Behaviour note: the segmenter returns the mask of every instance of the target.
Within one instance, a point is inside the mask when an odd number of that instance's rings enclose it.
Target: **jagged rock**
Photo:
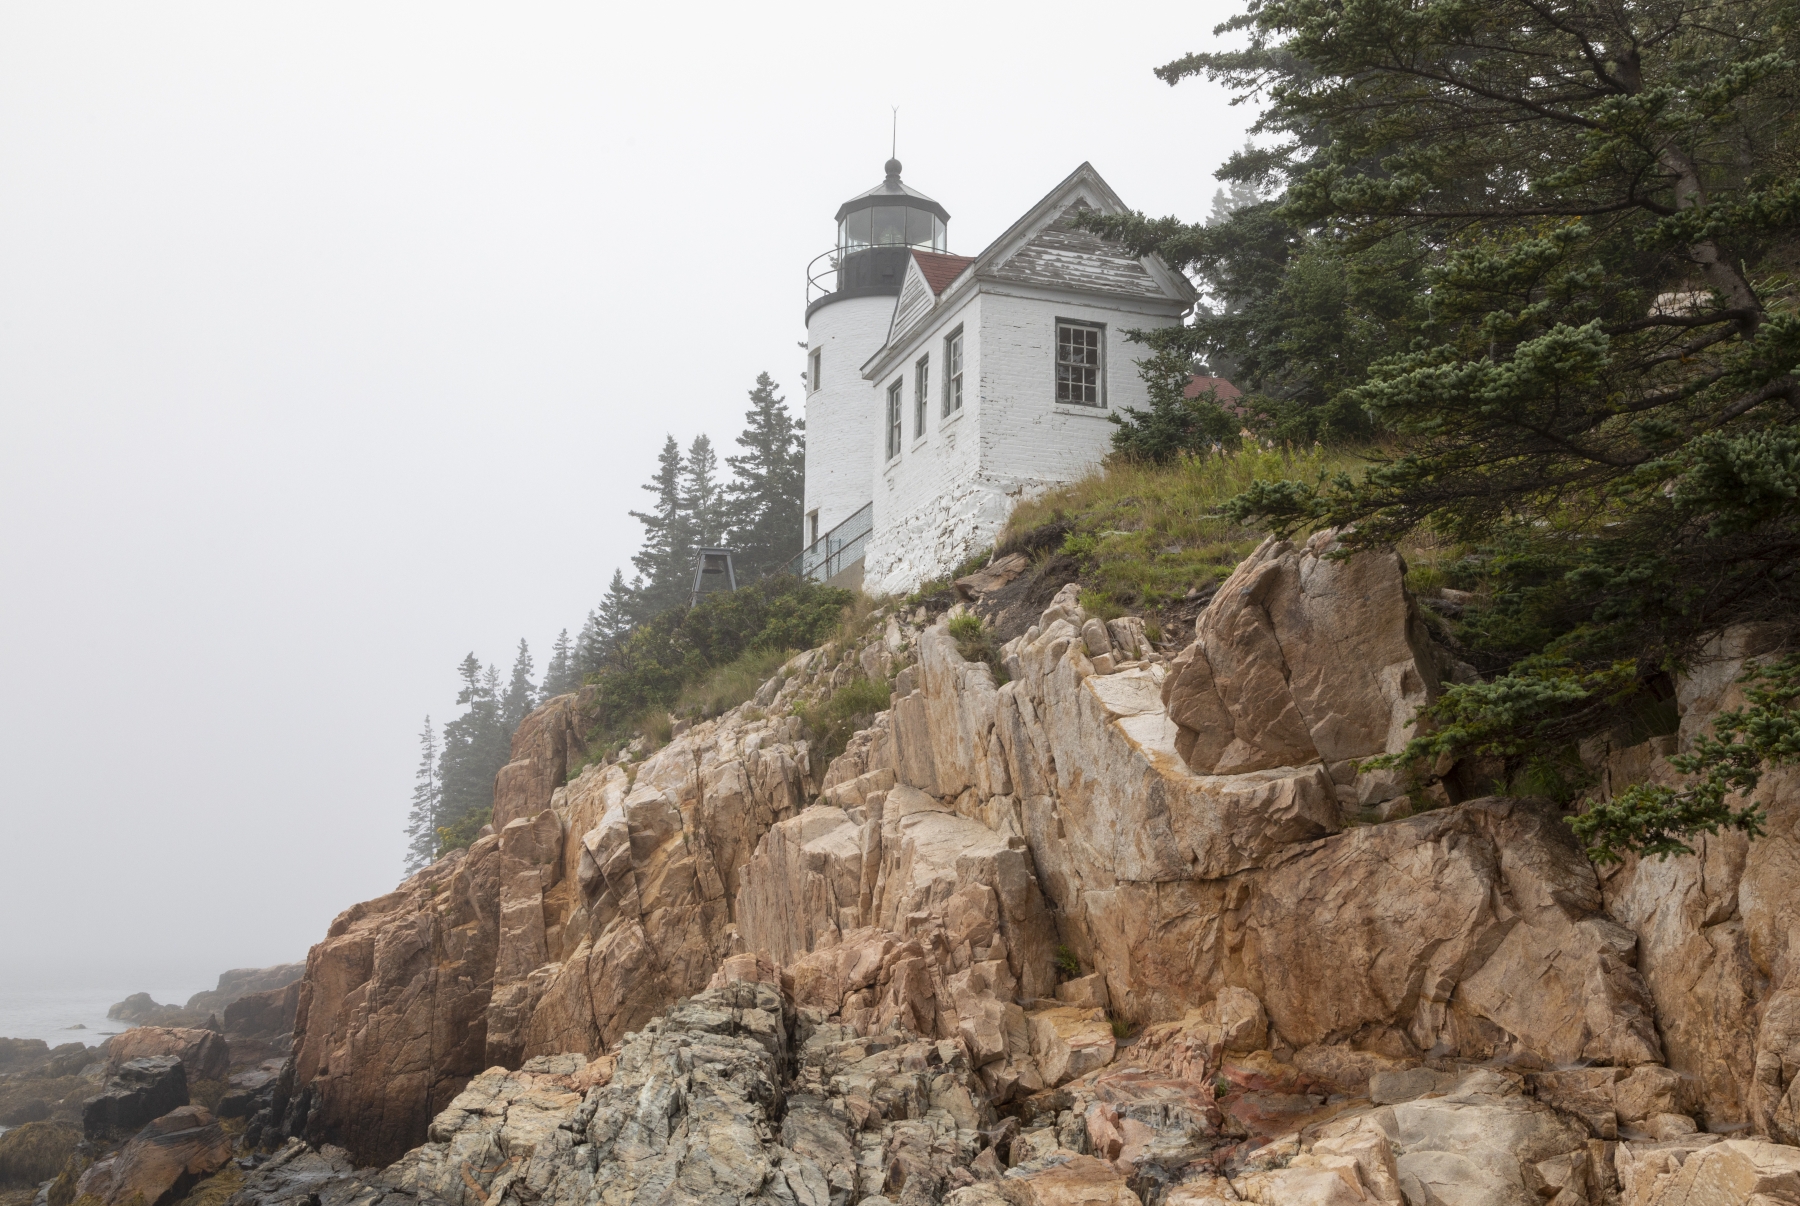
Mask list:
[[[220,1169],[231,1158],[231,1140],[213,1116],[201,1106],[183,1106],[151,1121],[118,1152],[95,1163],[82,1176],[76,1187],[77,1199],[93,1196],[106,1206],[159,1206],[176,1200],[199,1179]]]
[[[1192,768],[1204,774],[1230,774],[1320,762],[1331,765],[1400,749],[1411,735],[1414,713],[1435,696],[1452,660],[1432,640],[1403,583],[1404,567],[1397,554],[1364,552],[1340,561],[1327,558],[1336,536],[1328,531],[1313,536],[1302,549],[1271,537],[1235,569],[1196,624],[1196,641],[1177,657],[1163,691],[1170,715],[1180,730],[1176,749]],[[1398,782],[1380,783],[1368,775],[1355,782],[1357,802],[1365,805],[1403,793]]]
[[[562,1204],[672,1200],[699,1203],[802,1203],[814,1206],[861,1200],[884,1190],[895,1203],[937,1203],[976,1154],[986,1116],[970,1090],[969,1072],[955,1049],[892,1031],[865,1037],[842,1025],[815,1025],[806,1041],[794,1051],[788,1007],[774,986],[742,979],[682,1002],[625,1042],[609,1083],[583,1091],[578,1075],[525,1072],[492,1071],[476,1079],[431,1125],[431,1140],[378,1175],[381,1186],[465,1206],[506,1199]]]
[[[188,1104],[188,1084],[183,1062],[174,1056],[149,1056],[126,1061],[108,1076],[104,1091],[83,1103],[83,1130],[88,1140],[103,1140],[131,1134],[152,1120]]]
[[[594,766],[548,795],[495,810],[499,830],[413,876],[395,892],[347,910],[310,954],[296,1018],[292,1083],[277,1096],[284,1128],[320,1144],[342,1144],[361,1162],[390,1161],[423,1138],[428,1123],[483,1068],[566,1051],[597,1055],[677,999],[702,989],[734,945],[732,906],[741,870],[766,828],[800,810],[812,772],[796,717],[747,720],[741,711],[690,729],[641,764],[629,785],[621,766]]]
[[[1800,771],[1780,766],[1766,773],[1752,798],[1767,814],[1767,834],[1752,841],[1732,832],[1690,838],[1696,855],[1644,860],[1631,857],[1603,877],[1607,909],[1638,938],[1638,964],[1653,1000],[1669,1068],[1682,1078],[1674,1112],[1695,1114],[1710,1128],[1721,1131],[1747,1126],[1784,1143],[1800,1143],[1800,971],[1800,950],[1791,937],[1800,930],[1800,899],[1792,888],[1800,879]],[[1617,750],[1595,741],[1588,751],[1600,773],[1603,797],[1640,781],[1674,783],[1677,778],[1662,756],[1688,747],[1716,712],[1745,704],[1738,678],[1749,660],[1773,655],[1781,643],[1781,630],[1757,625],[1731,629],[1712,642],[1676,682],[1681,715],[1679,743],[1668,737]]]
[[[553,792],[567,782],[571,753],[579,754],[584,744],[584,735],[591,722],[583,720],[583,712],[591,707],[594,690],[586,687],[582,691],[558,696],[544,702],[520,722],[511,739],[509,762],[496,775],[492,821],[497,833],[514,820],[535,815],[547,805]]]
[[[328,1144],[316,1149],[295,1137],[245,1176],[243,1187],[231,1197],[227,1206],[346,1206],[353,1202],[360,1206],[407,1206],[430,1199],[394,1192],[357,1173],[346,1150]]]
[[[230,1046],[224,1035],[210,1030],[139,1026],[114,1036],[107,1045],[109,1075],[114,1075],[128,1061],[144,1057],[171,1056],[182,1062],[187,1080],[222,1080],[227,1075],[231,1062]]]

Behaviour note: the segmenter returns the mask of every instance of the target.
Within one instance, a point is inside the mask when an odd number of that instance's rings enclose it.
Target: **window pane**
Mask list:
[[[856,247],[867,246],[870,241],[872,214],[871,209],[862,209],[847,215],[841,225],[840,247]]]
[[[935,216],[926,210],[909,208],[906,212],[907,230],[906,242],[910,245],[924,247],[933,246],[933,224]]]
[[[906,209],[898,206],[879,206],[872,209],[873,218],[872,241],[875,245],[889,245],[902,244],[905,240]]]
[[[934,229],[933,249],[939,251],[945,250],[947,246],[946,225],[942,219],[933,215]]]

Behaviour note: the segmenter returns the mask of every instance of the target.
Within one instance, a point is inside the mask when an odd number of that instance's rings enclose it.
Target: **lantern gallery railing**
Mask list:
[[[819,582],[826,582],[863,557],[868,537],[872,531],[872,503],[865,505],[804,549],[784,567],[782,572]]]

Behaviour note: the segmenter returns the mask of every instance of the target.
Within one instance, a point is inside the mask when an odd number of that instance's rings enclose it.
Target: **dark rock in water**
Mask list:
[[[33,1098],[15,1104],[9,1109],[0,1113],[0,1126],[17,1127],[32,1122],[41,1121],[50,1117],[51,1111],[49,1104],[43,1100]]]
[[[178,1008],[159,1004],[146,991],[131,995],[110,1007],[107,1013],[108,1018],[137,1023],[155,1020],[159,1015]]]
[[[172,1056],[154,1056],[127,1061],[108,1079],[106,1089],[100,1094],[85,1101],[83,1109],[83,1130],[90,1141],[130,1135],[152,1120],[188,1104],[189,1099],[186,1074],[181,1060]]]
[[[246,996],[281,989],[300,980],[305,970],[304,961],[254,969],[234,969],[221,974],[216,989],[195,994],[187,1002],[185,1008],[192,1013],[226,1011],[232,1003]]]
[[[48,1045],[42,1040],[28,1039],[0,1038],[0,1071],[13,1071],[36,1063],[44,1059],[49,1053]]]
[[[44,1066],[45,1074],[52,1077],[62,1077],[76,1075],[91,1064],[106,1058],[106,1048],[102,1046],[90,1047],[78,1041],[59,1045],[50,1052],[50,1057]]]
[[[141,1202],[146,1206],[160,1206],[178,1199],[201,1178],[221,1168],[231,1157],[231,1141],[214,1117],[201,1106],[185,1106],[158,1117],[143,1128],[118,1153],[100,1161],[83,1174],[76,1191],[78,1200],[90,1195],[109,1205]]]

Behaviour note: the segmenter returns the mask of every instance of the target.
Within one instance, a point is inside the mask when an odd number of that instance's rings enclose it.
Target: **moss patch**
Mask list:
[[[0,1137],[0,1187],[13,1188],[36,1185],[57,1175],[73,1153],[82,1136],[80,1131],[57,1122],[40,1121],[28,1123]]]

